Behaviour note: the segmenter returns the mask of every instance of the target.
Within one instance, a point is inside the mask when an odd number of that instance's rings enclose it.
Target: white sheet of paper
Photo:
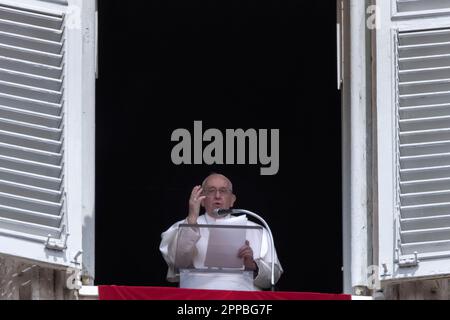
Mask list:
[[[238,255],[239,249],[245,245],[246,237],[246,228],[211,228],[209,231],[209,238],[205,261],[205,266],[208,267],[231,268],[243,268],[243,259],[239,258]],[[246,216],[241,216],[239,217],[234,217],[226,220],[220,221],[220,225],[235,225],[246,226],[247,222]]]

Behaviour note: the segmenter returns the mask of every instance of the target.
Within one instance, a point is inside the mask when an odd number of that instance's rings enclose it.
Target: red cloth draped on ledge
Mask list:
[[[113,286],[99,286],[99,299],[102,300],[351,300],[351,295],[335,294],[306,293],[286,292],[280,292],[258,291],[253,292],[237,291],[199,290],[158,287],[135,287]]]

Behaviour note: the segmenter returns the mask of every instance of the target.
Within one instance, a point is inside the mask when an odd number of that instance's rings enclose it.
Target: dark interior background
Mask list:
[[[212,171],[222,172],[233,181],[238,199],[236,207],[248,209],[262,214],[272,227],[280,260],[285,271],[278,285],[279,290],[342,293],[341,174],[340,96],[336,88],[335,1],[244,1],[147,1],[99,0],[99,77],[97,85],[96,283],[138,286],[165,286],[166,265],[158,249],[161,235],[169,226],[187,216],[187,202],[191,189]],[[173,145],[170,138],[174,129],[185,128],[193,132],[194,120],[202,120],[204,128],[233,129],[280,129],[280,170],[277,176],[260,176],[260,166],[174,166],[170,157]]]

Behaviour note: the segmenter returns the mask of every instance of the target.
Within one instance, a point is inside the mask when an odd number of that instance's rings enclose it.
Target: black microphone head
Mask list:
[[[233,210],[231,209],[221,209],[219,208],[214,210],[214,214],[219,217],[223,217],[229,215],[233,213]]]

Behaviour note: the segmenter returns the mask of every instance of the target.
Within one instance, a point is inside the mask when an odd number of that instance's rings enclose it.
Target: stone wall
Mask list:
[[[22,262],[9,258],[0,256],[0,300],[70,300],[77,299],[77,293],[66,288],[66,281],[69,275],[64,271],[56,270]]]

